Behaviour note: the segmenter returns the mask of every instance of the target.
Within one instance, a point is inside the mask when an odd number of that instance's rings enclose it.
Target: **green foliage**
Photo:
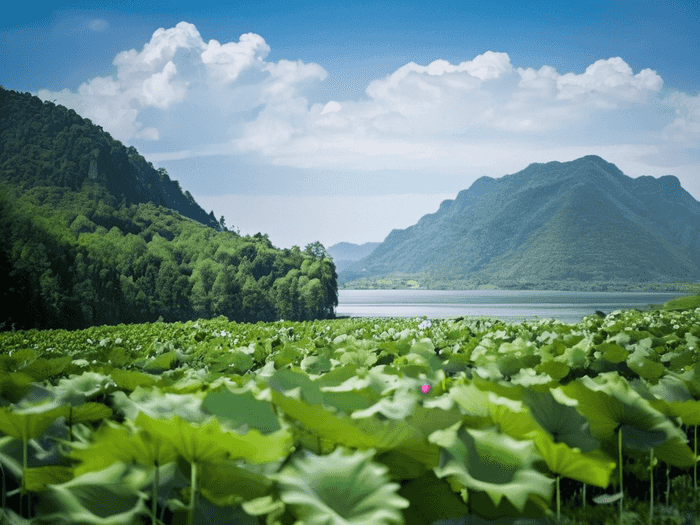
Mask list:
[[[277,250],[263,233],[247,238],[226,230],[224,222],[210,219],[190,197],[184,197],[177,181],[172,181],[164,168],[155,169],[132,147],[127,148],[73,112],[12,91],[0,91],[0,151],[0,226],[4,232],[0,252],[0,268],[7,277],[0,285],[0,329],[57,328],[76,329],[94,325],[152,322],[160,318],[167,322],[222,316],[240,322],[331,318],[338,303],[336,269],[321,243],[310,244],[306,249]],[[36,172],[37,161],[49,163]]]

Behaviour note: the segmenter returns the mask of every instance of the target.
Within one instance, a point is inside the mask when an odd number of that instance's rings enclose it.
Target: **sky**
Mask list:
[[[267,233],[275,247],[304,246],[318,240],[328,247],[339,242],[381,242],[394,228],[406,228],[484,175],[496,178],[522,170],[533,162],[568,161],[593,153],[615,164],[629,177],[675,175],[692,196],[700,201],[700,3],[693,1],[544,1],[396,2],[347,0],[343,2],[241,1],[228,3],[167,1],[135,2],[113,0],[70,3],[17,3],[4,11],[0,34],[0,85],[70,107],[169,173],[202,207],[244,234]]]

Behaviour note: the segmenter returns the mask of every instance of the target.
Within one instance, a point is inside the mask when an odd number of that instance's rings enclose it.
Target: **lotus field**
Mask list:
[[[680,310],[621,311],[591,316],[574,325],[548,320],[507,324],[495,319],[339,319],[326,321],[237,324],[222,318],[185,323],[102,326],[79,331],[21,331],[0,333],[0,463],[3,479],[1,524],[63,524],[412,525],[486,523],[615,524],[619,523],[700,524],[697,474],[700,398],[700,308]]]

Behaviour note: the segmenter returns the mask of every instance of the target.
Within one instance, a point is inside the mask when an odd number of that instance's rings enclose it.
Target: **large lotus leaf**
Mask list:
[[[276,525],[280,524],[279,518],[284,514],[286,506],[283,502],[271,495],[268,495],[245,502],[243,502],[241,506],[246,513],[252,516],[259,516],[266,515],[266,523],[270,525]]]
[[[116,462],[122,461],[128,463],[135,461],[147,466],[152,465],[164,465],[177,460],[177,452],[170,439],[157,434],[140,431],[133,434],[124,426],[106,420],[103,425],[93,434],[92,443],[88,446],[73,444],[74,449],[68,456],[82,462],[76,469],[76,476],[89,472],[101,470]]]
[[[81,423],[91,421],[95,421],[110,418],[113,414],[112,409],[101,403],[95,403],[91,402],[75,407],[69,407],[69,413],[68,420],[73,424]]]
[[[680,417],[684,424],[688,426],[700,426],[700,401],[692,400],[681,402],[672,402],[668,403],[663,400],[657,400],[653,401],[650,401],[651,405],[658,410],[668,414],[670,417]]]
[[[295,458],[277,474],[271,476],[278,481],[280,497],[286,504],[290,505],[295,516],[306,525],[380,525],[403,524],[404,520],[400,509],[408,508],[410,502],[397,494],[400,485],[388,482],[387,468],[372,461],[375,450],[351,453],[342,446],[331,454],[326,456],[317,456],[307,452],[304,458]]]
[[[111,378],[112,377],[93,372],[85,372],[81,375],[72,375],[68,378],[64,378],[59,381],[56,390],[57,395],[60,403],[67,403],[75,405],[85,403],[85,401],[96,396],[112,391],[117,386]]]
[[[578,448],[584,452],[599,449],[600,442],[591,435],[588,421],[575,407],[579,401],[568,398],[559,390],[554,388],[545,390],[538,389],[527,389],[523,394],[523,398],[533,418],[552,438],[556,442],[566,443],[570,448]]]
[[[157,381],[153,376],[139,371],[133,370],[114,369],[109,373],[112,379],[120,389],[130,392],[134,391],[138,387],[143,387],[147,388],[156,385]]]
[[[492,419],[502,431],[516,439],[532,439],[550,470],[557,474],[598,486],[607,487],[611,473],[616,464],[608,458],[582,454],[580,449],[571,447],[564,443],[555,443],[549,430],[541,426],[531,414],[532,407],[529,408],[521,403],[497,396],[491,392],[490,397]],[[534,408],[539,398],[542,404],[539,408],[550,411],[550,420],[559,428],[567,429],[566,413],[574,408],[553,401],[552,395],[546,392],[527,392],[523,395],[531,400]],[[587,423],[577,411],[576,413],[585,423],[579,423],[573,431],[577,429],[582,435],[580,441],[589,444],[599,442],[587,434]],[[561,415],[561,421],[556,417]],[[548,398],[553,402],[547,403]]]
[[[269,402],[258,400],[249,387],[241,389],[232,389],[222,385],[216,389],[208,391],[202,403],[202,408],[211,414],[215,415],[217,419],[231,428],[237,428],[245,424],[257,429],[266,434],[277,431],[281,429],[280,423]]]
[[[336,444],[359,449],[374,448],[381,451],[400,449],[409,453],[413,458],[431,468],[437,464],[439,451],[437,447],[428,444],[423,434],[405,421],[397,420],[380,421],[375,417],[364,419],[355,419],[335,414],[318,405],[311,405],[303,401],[282,395],[274,389],[270,391],[274,403],[283,410],[286,415],[300,423],[320,438]]]
[[[433,471],[428,471],[419,478],[404,484],[399,491],[399,495],[410,501],[410,507],[404,511],[405,525],[423,525],[433,523],[438,520],[457,518],[469,514],[469,508],[444,480],[437,478]]]
[[[0,431],[7,435],[17,439],[26,440],[34,438],[39,438],[58,417],[68,417],[68,406],[58,407],[51,402],[31,406],[27,406],[21,409],[11,410],[10,407],[0,407]]]
[[[675,438],[685,441],[685,435],[664,414],[654,409],[648,401],[644,399],[622,378],[613,372],[599,375],[595,380],[587,376],[561,387],[565,394],[578,400],[579,407],[589,420],[593,435],[605,442],[617,441],[617,428],[622,428],[622,446],[638,450],[647,451]],[[657,450],[656,455],[665,461],[662,451]]]
[[[550,470],[558,475],[603,488],[608,487],[611,475],[617,464],[600,450],[596,450],[584,453],[579,448],[572,448],[564,443],[555,443],[546,435],[539,434],[534,439],[535,444]]]
[[[175,416],[167,420],[155,420],[142,413],[137,418],[134,424],[153,436],[168,440],[181,456],[190,463],[213,462],[223,459],[235,459],[242,458],[254,463],[261,463],[273,461],[288,455],[293,445],[292,436],[286,429],[264,436],[254,428],[244,435],[222,430],[216,417],[201,425],[192,423]]]
[[[436,475],[441,478],[449,476],[453,483],[458,483],[469,490],[486,492],[496,508],[504,497],[522,513],[531,495],[537,495],[550,501],[553,491],[553,480],[536,470],[532,465],[541,458],[532,441],[519,441],[490,427],[481,430],[462,428],[460,422],[446,429],[434,432],[428,437],[429,441],[442,447],[440,454],[440,465],[434,468]],[[477,513],[481,512],[479,508],[472,508]]]
[[[74,478],[74,471],[71,467],[57,466],[42,466],[44,467],[27,468],[24,472],[24,477],[25,487],[28,491],[37,492],[47,490],[47,485],[64,483]]]
[[[137,387],[128,397],[122,392],[117,391],[112,394],[114,406],[133,422],[141,412],[153,418],[166,418],[175,415],[192,422],[201,422],[207,420],[210,416],[201,410],[202,395],[165,393],[154,387],[148,388]]]
[[[686,468],[692,466],[696,463],[697,459],[687,443],[687,439],[684,435],[683,438],[674,437],[656,448],[654,454],[658,459],[663,461],[670,465],[680,468]]]
[[[393,397],[386,397],[382,398],[372,406],[364,410],[358,410],[352,413],[352,418],[357,419],[369,418],[375,415],[380,415],[386,418],[396,420],[404,420],[412,413],[417,401],[415,394],[412,395],[405,391],[395,391]]]
[[[233,506],[264,496],[273,485],[272,480],[265,476],[238,466],[232,461],[220,461],[215,464],[209,463],[203,463],[199,471],[200,486],[201,494],[210,502],[218,506]]]
[[[122,525],[135,523],[138,516],[148,515],[149,511],[145,503],[149,496],[140,489],[152,485],[154,472],[121,463],[115,463],[100,472],[90,472],[59,485],[47,485],[49,491],[44,494],[38,510],[42,516],[42,521],[61,523],[96,525]]]
[[[695,399],[700,401],[700,366],[696,364],[686,368],[685,372],[681,373],[675,373],[669,372],[669,374],[680,379],[684,382]]]

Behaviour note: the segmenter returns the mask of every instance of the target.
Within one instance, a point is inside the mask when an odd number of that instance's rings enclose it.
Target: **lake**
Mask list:
[[[607,314],[615,310],[636,308],[644,310],[648,304],[660,304],[672,299],[688,295],[681,292],[591,292],[557,291],[469,290],[460,291],[424,290],[339,290],[339,304],[335,311],[337,316],[364,317],[419,317],[438,318],[468,316],[490,316],[513,324],[524,320],[555,319],[568,323],[580,323],[584,316],[593,315],[596,309]]]

